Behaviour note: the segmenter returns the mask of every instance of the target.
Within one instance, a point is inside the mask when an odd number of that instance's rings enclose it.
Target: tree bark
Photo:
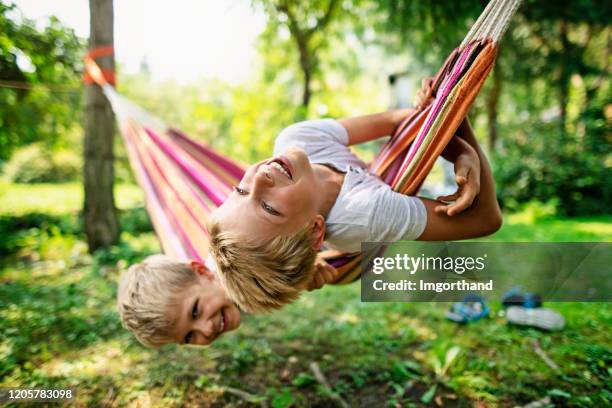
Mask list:
[[[110,104],[103,94],[101,88],[96,85],[86,85],[85,110],[84,171],[84,225],[90,252],[107,247],[118,242],[119,236],[119,224],[113,194],[114,175],[113,162],[113,143],[115,128],[115,119]],[[90,48],[113,45],[113,5],[112,0],[90,0]],[[102,69],[114,70],[114,55],[97,58],[97,62]]]

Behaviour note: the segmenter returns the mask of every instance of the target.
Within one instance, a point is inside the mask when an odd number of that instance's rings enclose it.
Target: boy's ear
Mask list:
[[[312,228],[311,229],[310,236],[312,244],[311,245],[312,249],[316,250],[320,250],[323,244],[325,236],[325,221],[323,217],[319,214],[315,216]]]
[[[193,269],[195,273],[199,275],[208,277],[210,279],[214,278],[214,274],[207,266],[200,262],[196,261],[192,261],[190,264],[191,268]]]

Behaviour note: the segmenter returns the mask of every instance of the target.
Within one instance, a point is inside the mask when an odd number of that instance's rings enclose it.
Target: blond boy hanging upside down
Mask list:
[[[441,156],[453,163],[458,187],[455,193],[435,200],[396,193],[367,167],[348,147],[389,135],[409,113],[410,108],[339,120],[327,119],[299,122],[284,129],[276,139],[273,157],[250,166],[240,182],[226,200],[211,216],[208,227],[211,238],[211,252],[206,266],[196,263],[186,263],[158,256],[130,268],[122,278],[118,298],[119,308],[124,324],[142,343],[153,346],[174,342],[184,344],[209,344],[223,333],[237,328],[240,322],[240,309],[255,313],[276,310],[298,298],[301,290],[318,288],[337,279],[337,271],[316,254],[324,246],[346,252],[359,252],[361,242],[392,242],[400,240],[457,240],[489,235],[500,228],[502,220],[490,167],[467,119],[463,122]],[[429,96],[426,86],[419,96],[418,105],[426,103]]]

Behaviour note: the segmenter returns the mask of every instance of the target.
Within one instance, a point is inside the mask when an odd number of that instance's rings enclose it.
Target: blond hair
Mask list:
[[[132,332],[141,343],[150,347],[156,347],[176,341],[170,336],[174,323],[168,317],[168,311],[178,305],[178,295],[184,290],[197,282],[197,275],[188,263],[178,261],[163,255],[155,255],[147,258],[141,263],[133,265],[121,275],[118,289],[117,304],[123,326]]]
[[[253,313],[271,312],[299,298],[300,287],[312,278],[317,251],[312,248],[308,224],[292,236],[280,236],[261,242],[243,239],[234,233],[223,231],[216,217],[211,217],[208,221],[207,226],[210,236],[210,252],[217,265],[217,274],[229,297],[243,310]]]

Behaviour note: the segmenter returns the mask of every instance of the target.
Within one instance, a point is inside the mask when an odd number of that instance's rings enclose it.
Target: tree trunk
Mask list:
[[[565,136],[567,111],[567,107],[569,91],[570,74],[564,61],[560,64],[559,87],[559,100],[561,137]],[[560,54],[564,57],[568,56],[570,45],[568,35],[568,22],[563,18],[560,23],[560,37],[562,49]]]
[[[498,61],[493,71],[493,81],[492,86],[487,97],[486,105],[487,107],[488,129],[489,133],[488,146],[489,151],[492,152],[496,148],[498,136],[498,112],[499,100],[502,88],[502,78],[501,65]]]
[[[90,252],[107,247],[117,242],[119,237],[119,224],[113,194],[114,173],[113,168],[113,143],[115,127],[115,120],[113,112],[109,103],[103,94],[100,87],[96,85],[86,85],[85,112],[84,170],[84,225]],[[113,5],[112,0],[90,0],[90,48],[113,45]],[[114,55],[97,58],[97,62],[102,69],[114,70]]]
[[[300,57],[300,66],[302,71],[303,77],[302,108],[306,111],[309,105],[310,100],[311,96],[311,85],[313,65],[312,62],[313,56],[310,55],[308,49],[308,44],[306,39],[297,36],[296,40]]]
[[[304,82],[303,86],[302,103],[302,108],[307,109],[309,105],[311,97],[311,80],[312,76],[311,71],[309,68],[304,68],[303,66],[302,71],[303,69]]]

